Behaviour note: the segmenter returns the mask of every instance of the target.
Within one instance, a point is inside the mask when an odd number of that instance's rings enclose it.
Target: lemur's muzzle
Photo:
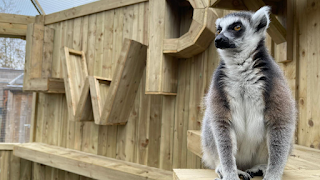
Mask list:
[[[228,38],[222,34],[218,34],[220,35],[216,36],[215,41],[215,46],[218,48],[223,49],[230,48],[234,48],[236,47],[234,43],[233,45],[232,41],[231,43]]]

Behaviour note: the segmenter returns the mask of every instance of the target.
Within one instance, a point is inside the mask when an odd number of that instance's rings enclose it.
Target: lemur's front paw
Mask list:
[[[250,169],[246,170],[247,173],[251,175],[252,179],[254,176],[264,176],[266,172],[267,166],[266,164],[260,164],[262,165],[257,165]]]
[[[220,179],[214,179],[217,180],[223,179],[222,170],[221,166],[219,165],[218,165],[215,170],[215,171],[218,175]]]
[[[213,179],[216,180],[241,180],[237,177],[226,177],[222,178],[221,179],[219,178]]]
[[[263,180],[281,180],[281,178],[263,178]]]
[[[251,180],[249,179],[253,178],[249,173],[239,170],[238,169],[238,174],[239,178],[240,178],[244,180]]]

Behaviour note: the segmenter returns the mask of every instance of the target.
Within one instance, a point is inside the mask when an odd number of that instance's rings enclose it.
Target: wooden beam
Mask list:
[[[87,4],[69,9],[62,11],[46,15],[45,18],[45,23],[46,25],[62,21],[79,17],[104,11],[117,8],[134,4],[149,1],[147,0],[106,0],[102,1],[99,1]]]
[[[24,88],[24,91],[34,92],[53,93],[65,93],[64,81],[60,78],[36,78],[32,79],[27,80],[29,81],[24,82],[24,86],[26,86],[29,88]]]
[[[4,23],[0,23],[0,37],[7,37],[22,38],[26,36],[27,32],[27,25],[21,24]]]
[[[0,143],[0,150],[13,150],[13,148],[15,145],[19,145],[21,143]]]
[[[174,169],[173,172],[174,172],[173,179],[176,180],[210,180],[218,177],[214,170],[202,169]],[[282,179],[285,180],[301,180],[299,179],[310,180],[319,179],[320,175],[320,170],[285,170]],[[255,177],[250,180],[262,180],[262,177]]]
[[[33,24],[28,24],[26,39],[27,40],[26,45],[25,65],[24,78],[24,83],[23,90],[32,90],[32,89],[29,85],[28,81],[31,79],[40,78],[42,77],[42,67],[43,53],[44,35],[44,31],[45,27],[43,25],[32,23]]]
[[[7,23],[18,24],[22,24],[26,25],[32,23],[36,22],[35,21],[35,17],[33,16],[28,16],[13,14],[0,13],[0,23]]]
[[[18,157],[42,164],[77,174],[91,178],[96,179],[103,180],[107,179],[120,180],[126,179],[135,180],[147,179],[152,180],[163,180],[172,179],[172,172],[150,167],[143,165],[133,163],[87,153],[70,149],[38,143],[26,143],[14,147],[13,154]]]
[[[35,8],[36,8],[40,15],[46,15],[46,14],[42,8],[40,4],[37,0],[31,0],[31,1],[33,4]]]

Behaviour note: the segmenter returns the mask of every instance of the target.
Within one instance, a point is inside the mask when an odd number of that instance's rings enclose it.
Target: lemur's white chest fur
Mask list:
[[[254,63],[251,56],[242,63],[233,63],[236,62],[232,60],[226,63],[226,69],[224,70],[226,74],[225,83],[225,89],[229,103],[232,118],[233,130],[232,136],[233,142],[237,148],[235,154],[236,161],[238,166],[249,167],[255,164],[262,164],[267,162],[267,151],[265,134],[266,132],[264,122],[264,108],[265,106],[263,94],[263,81],[256,81],[264,75],[257,69],[253,68]]]

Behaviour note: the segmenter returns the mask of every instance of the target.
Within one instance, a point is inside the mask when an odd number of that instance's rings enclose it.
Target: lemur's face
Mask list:
[[[215,46],[220,49],[243,49],[247,46],[253,43],[258,43],[262,36],[264,37],[267,28],[269,24],[269,18],[268,14],[270,9],[269,7],[263,7],[255,13],[249,12],[239,12],[230,14],[222,18],[216,20],[216,25],[217,31],[215,41]]]

